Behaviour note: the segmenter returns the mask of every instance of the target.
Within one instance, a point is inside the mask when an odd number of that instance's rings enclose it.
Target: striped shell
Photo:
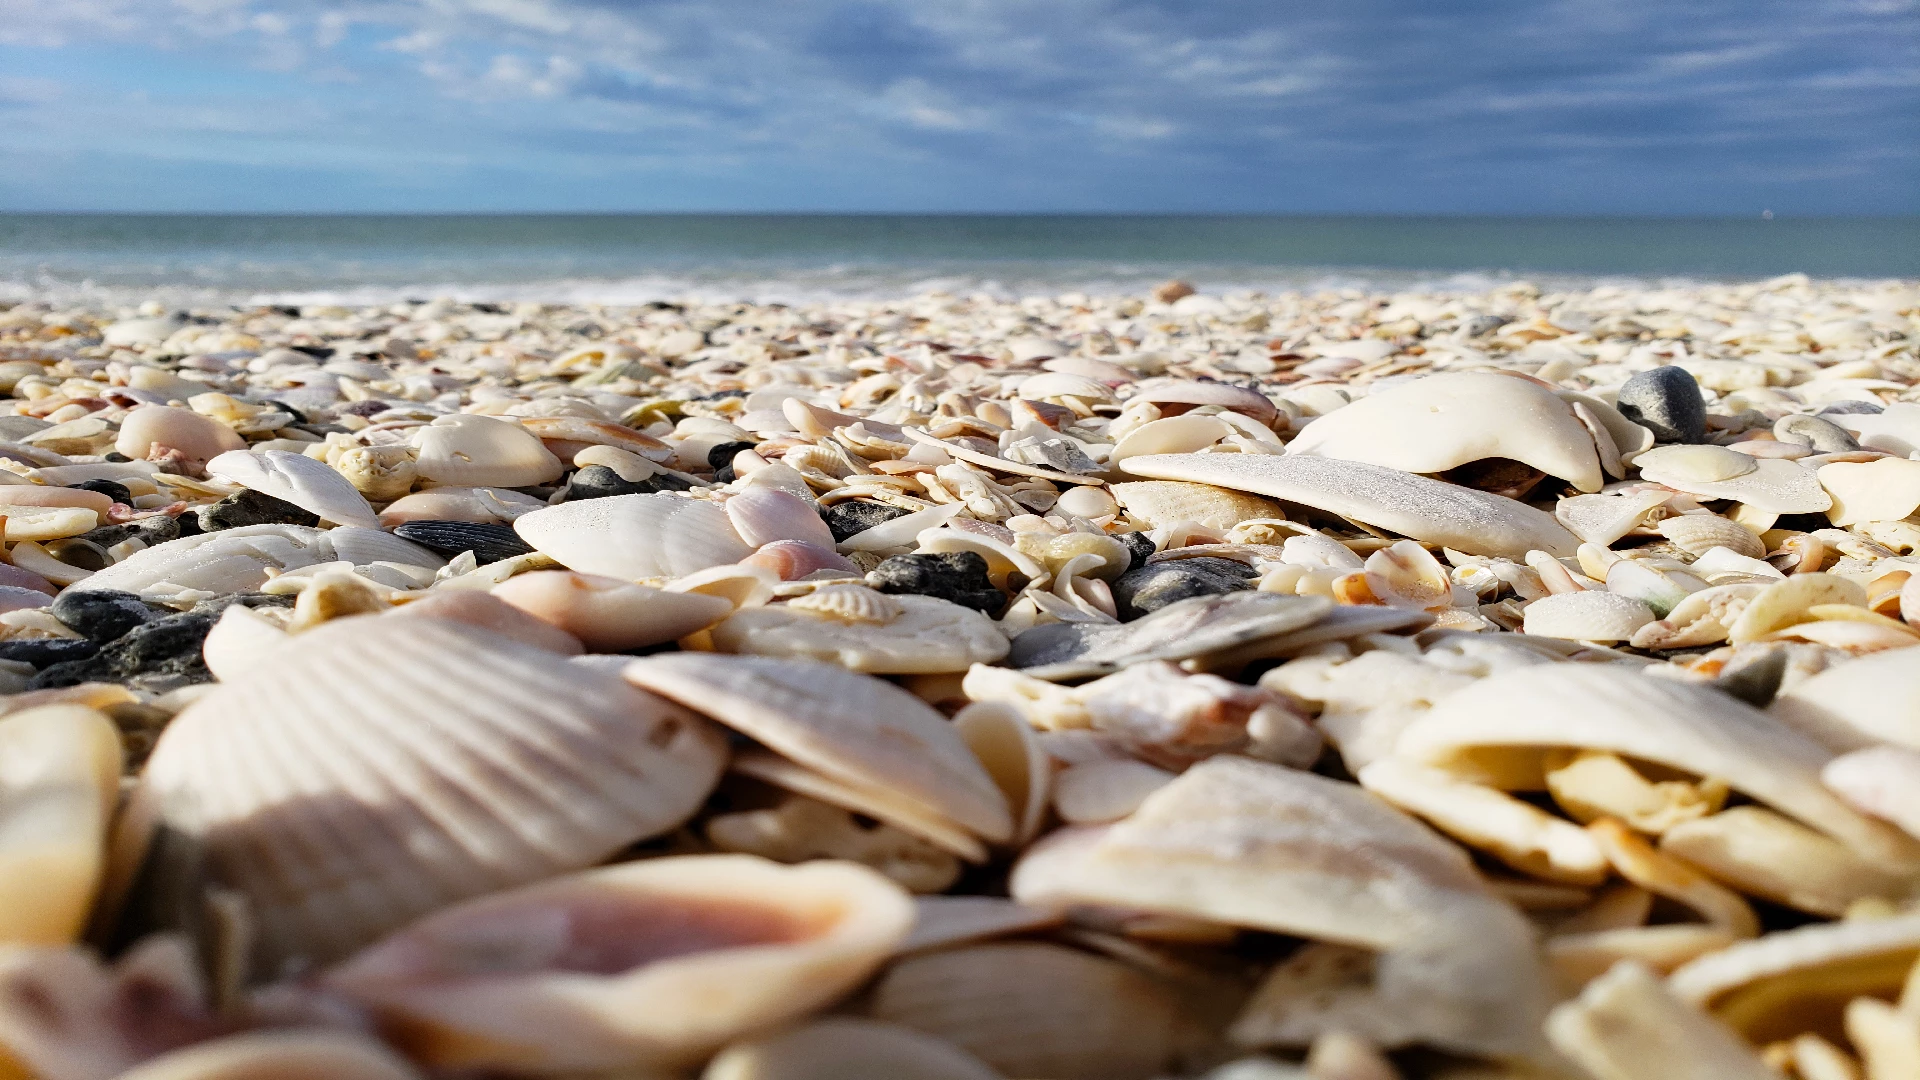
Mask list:
[[[1740,555],[1756,559],[1765,557],[1766,548],[1754,532],[1735,522],[1715,515],[1701,514],[1685,514],[1664,519],[1656,525],[1658,531],[1677,546],[1693,555],[1702,555],[1714,547],[1725,547]]]
[[[904,610],[899,600],[864,585],[847,584],[826,586],[788,602],[786,606],[844,622],[883,625],[897,617]]]
[[[517,518],[513,526],[523,540],[572,570],[632,580],[661,576],[679,577],[705,568],[738,562],[754,550],[740,539],[725,509],[715,503],[665,493],[625,495],[563,503]]]

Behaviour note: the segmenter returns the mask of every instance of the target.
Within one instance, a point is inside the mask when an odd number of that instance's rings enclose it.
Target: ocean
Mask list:
[[[1759,279],[1787,273],[1846,278],[1920,278],[1920,218],[1780,219],[1014,215],[355,215],[280,216],[0,214],[0,299],[127,304],[152,299],[183,306],[247,303],[386,303],[413,298],[627,304],[674,298],[800,303],[834,299],[898,297],[931,290],[1008,295],[1135,292],[1175,276],[1209,291],[1342,288],[1470,290],[1522,278],[1553,288],[1620,283]]]

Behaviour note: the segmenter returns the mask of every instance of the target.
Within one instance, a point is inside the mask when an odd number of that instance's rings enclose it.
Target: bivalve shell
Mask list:
[[[1139,481],[1112,485],[1112,496],[1129,514],[1156,529],[1187,520],[1223,532],[1245,521],[1260,519],[1284,519],[1286,515],[1282,506],[1267,499],[1211,485],[1165,481]]]
[[[1834,501],[1828,516],[1836,527],[1845,527],[1864,522],[1897,521],[1907,517],[1920,507],[1920,461],[1889,457],[1867,462],[1837,462],[1821,466],[1817,471],[1817,479]]]
[[[1525,607],[1524,632],[1531,635],[1588,641],[1626,641],[1640,628],[1655,620],[1655,613],[1644,601],[1632,597],[1597,591],[1581,591],[1546,596],[1531,602]]]
[[[1765,547],[1753,531],[1738,523],[1716,515],[1686,514],[1662,519],[1655,527],[1662,535],[1690,554],[1701,555],[1714,547],[1725,547],[1739,555],[1756,559],[1763,558],[1766,553]]]
[[[565,467],[528,428],[514,422],[473,414],[437,417],[431,424],[415,429],[410,443],[418,452],[416,464],[420,476],[437,484],[492,486],[511,488],[544,484],[559,478]]]
[[[889,674],[960,672],[975,663],[991,663],[1007,655],[1009,640],[984,614],[945,600],[916,594],[875,594],[892,601],[893,616],[883,621],[844,618],[840,613],[822,610],[818,604],[790,604],[743,608],[712,629],[714,648],[724,652],[770,656],[802,657],[835,662],[853,671]],[[882,612],[878,605],[865,605],[872,616]],[[849,590],[866,586],[837,586]]]
[[[573,570],[629,580],[656,577],[678,577],[706,568],[739,562],[754,551],[739,536],[721,505],[672,493],[625,495],[564,503],[526,515],[513,522],[517,534],[536,549]]]
[[[119,1075],[117,1080],[417,1080],[419,1075],[408,1063],[371,1038],[339,1032],[305,1031],[252,1032],[198,1044],[167,1053]]]
[[[0,718],[0,945],[57,945],[73,940],[85,926],[103,872],[107,826],[118,800],[121,748],[118,730],[105,715],[80,705],[44,705]]]
[[[564,571],[535,571],[516,575],[490,590],[493,595],[578,638],[590,651],[619,652],[670,642],[715,624],[733,611],[733,605],[724,598],[695,593],[663,591],[615,579]]]
[[[1634,462],[1644,479],[1707,498],[1734,500],[1777,515],[1826,511],[1833,503],[1814,471],[1791,460],[1776,458],[1757,459],[1722,447],[1704,444],[1659,446],[1640,455]]]
[[[305,509],[326,521],[338,524],[377,528],[378,520],[367,500],[345,476],[322,462],[302,455],[280,450],[270,450],[258,453],[238,449],[218,455],[206,464],[210,474]]]
[[[222,453],[245,448],[246,440],[230,427],[185,408],[157,405],[143,405],[133,409],[122,419],[114,447],[117,452],[136,461],[145,460],[155,445],[178,450],[190,458],[205,462]]]

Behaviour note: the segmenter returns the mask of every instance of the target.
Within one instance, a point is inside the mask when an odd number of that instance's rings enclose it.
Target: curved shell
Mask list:
[[[965,828],[918,801],[905,797],[890,789],[847,782],[799,764],[770,751],[751,749],[736,753],[730,770],[756,779],[809,800],[870,817],[971,863],[987,863],[990,854],[984,844]]]
[[[722,735],[697,716],[625,684],[485,630],[441,619],[389,616],[345,620],[301,634],[299,648],[278,651],[236,682],[223,684],[178,715],[157,742],[125,829],[158,820],[146,892],[131,899],[163,924],[191,918],[203,885],[232,889],[248,901],[254,925],[253,971],[270,975],[293,963],[338,957],[413,917],[457,900],[592,864],[631,842],[668,830],[689,817],[714,786],[727,754]]]
[[[1006,799],[945,718],[914,695],[888,682],[817,661],[682,653],[636,659],[624,672],[626,680],[713,717],[800,764],[852,785],[888,792],[917,803],[993,841],[1007,840],[1014,830]]]
[[[694,593],[659,590],[611,578],[560,571],[535,571],[516,575],[492,589],[491,594],[576,637],[593,652],[618,652],[670,642],[708,627],[727,617],[734,605],[724,598]]]
[[[1597,492],[1605,481],[1593,438],[1570,407],[1549,389],[1529,380],[1483,371],[1433,374],[1367,396],[1309,423],[1288,447],[1288,453],[1360,461],[1413,473],[1437,473],[1486,458],[1504,458],[1518,461],[1570,482],[1581,491]]]
[[[1893,649],[1852,660],[1824,670],[1783,690],[1770,705],[1769,712],[1781,721],[1835,751],[1844,752],[1866,749],[1882,741],[1920,751],[1920,668],[1911,655]]]
[[[192,590],[218,594],[255,591],[269,579],[269,570],[284,571],[335,560],[327,532],[301,526],[265,523],[175,539],[137,552],[122,561],[92,574],[85,583],[88,590],[118,590],[137,593],[149,599],[166,600]]]
[[[1136,385],[1128,400],[1141,400],[1160,405],[1217,406],[1249,416],[1263,423],[1271,424],[1278,413],[1272,401],[1258,391],[1224,383],[1165,378],[1149,380]]]
[[[1656,620],[1655,613],[1646,603],[1633,597],[1598,591],[1580,591],[1542,597],[1529,603],[1524,612],[1524,632],[1531,635],[1589,641],[1623,641],[1631,639],[1638,629]]]
[[[506,488],[482,487],[443,487],[404,496],[387,505],[380,513],[380,524],[384,529],[414,520],[463,521],[478,523],[508,522],[548,506],[545,502]]]
[[[221,454],[206,464],[210,474],[292,504],[317,515],[323,520],[338,524],[377,528],[379,523],[373,510],[359,490],[340,472],[315,459],[281,450],[270,450],[258,453],[241,450]]]
[[[1284,508],[1269,500],[1212,485],[1169,481],[1139,481],[1113,484],[1112,497],[1132,516],[1155,529],[1182,521],[1190,521],[1224,532],[1247,520],[1286,518]]]
[[[45,705],[0,718],[0,945],[53,945],[73,941],[85,925],[103,872],[107,824],[118,802],[121,744],[118,730],[105,715],[80,705]]]
[[[1698,556],[1715,547],[1725,547],[1739,555],[1756,559],[1764,558],[1766,550],[1758,535],[1741,524],[1716,515],[1686,514],[1662,519],[1655,527],[1660,534],[1688,553]]]
[[[145,460],[154,445],[178,449],[188,457],[204,462],[222,453],[245,448],[245,438],[225,425],[185,408],[159,405],[143,405],[133,409],[122,418],[114,446],[115,451],[136,461]]]
[[[565,467],[528,428],[514,422],[473,414],[437,417],[432,423],[415,429],[410,442],[417,451],[416,466],[420,477],[438,484],[486,486],[513,488],[544,484],[561,477]]]
[[[1002,792],[1014,816],[1013,846],[1023,846],[1031,842],[1043,825],[1052,785],[1052,762],[1037,739],[1033,728],[1018,710],[1002,703],[976,702],[965,706],[953,719],[954,729],[982,764]]]
[[[724,652],[770,656],[802,657],[834,662],[850,670],[883,674],[959,672],[976,663],[991,663],[1005,656],[1009,647],[1006,636],[982,613],[938,598],[913,594],[876,594],[894,602],[894,616],[885,620],[849,619],[819,609],[817,605],[771,605],[738,610],[711,630],[715,648]]]
[[[830,1017],[778,1034],[732,1045],[714,1058],[701,1075],[701,1080],[844,1080],[849,1077],[885,1077],[889,1080],[1000,1080],[1000,1074],[956,1045],[897,1025],[848,1017]]]
[[[1109,464],[1116,465],[1127,458],[1149,454],[1190,453],[1205,449],[1233,435],[1236,429],[1229,423],[1214,416],[1201,414],[1189,414],[1152,421],[1133,430],[1121,438],[1109,455]]]
[[[1529,550],[1540,549],[1557,556],[1573,555],[1580,542],[1550,515],[1512,499],[1368,463],[1307,455],[1148,455],[1127,460],[1125,470],[1136,475],[1209,484],[1296,502],[1420,540],[1474,554],[1522,558]]]
[[[829,1003],[868,977],[905,936],[913,921],[913,904],[905,891],[864,866],[832,860],[789,867],[750,855],[702,855],[650,859],[589,871],[474,900],[431,914],[324,975],[324,985],[369,1007],[414,1059],[439,1068],[479,1068],[534,1072],[691,1065],[733,1039],[797,1018]]]
[[[835,543],[832,533],[811,502],[783,490],[768,488],[752,488],[729,497],[724,506],[735,531],[744,543],[755,548],[777,541],[788,540],[806,541],[831,551]]]
[[[573,570],[629,580],[654,577],[677,577],[710,567],[739,562],[754,550],[738,536],[726,511],[718,504],[673,494],[622,495],[560,504],[515,519],[515,531],[537,550]]]
[[[808,612],[813,615],[849,623],[887,625],[906,611],[904,605],[894,597],[861,584],[840,584],[823,586],[788,602],[788,607]]]
[[[1778,515],[1827,511],[1833,502],[1814,471],[1791,460],[1776,458],[1758,459],[1714,445],[1674,445],[1655,447],[1634,460],[1644,479],[1707,498],[1734,500]]]
[[[672,460],[674,452],[671,446],[638,430],[608,421],[568,416],[520,418],[519,424],[543,441],[579,445],[569,447],[576,453],[585,446],[609,446],[658,463]]]
[[[1715,952],[1680,967],[1668,981],[1677,997],[1710,1011],[1749,1038],[1758,1041],[1791,1036],[1817,1026],[1823,1018],[1836,1017],[1840,1007],[1855,995],[1896,995],[1920,952],[1920,915],[1910,913],[1894,917],[1818,924],[1777,932]]]
[[[339,1032],[315,1031],[264,1031],[236,1035],[191,1046],[160,1056],[119,1075],[116,1080],[416,1080],[420,1076],[409,1064],[370,1038]]]

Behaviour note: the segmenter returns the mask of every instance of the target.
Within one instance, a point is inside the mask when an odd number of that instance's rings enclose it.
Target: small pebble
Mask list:
[[[1684,368],[1666,365],[1633,375],[1619,389],[1616,407],[1629,419],[1650,429],[1661,443],[1700,443],[1706,438],[1706,410],[1698,383]]]
[[[622,477],[610,467],[602,465],[592,465],[575,472],[567,484],[565,502],[632,494],[645,494],[673,490],[685,490],[690,486],[686,482],[665,473],[658,473],[643,480],[631,481]]]
[[[318,516],[288,502],[251,490],[246,490],[220,500],[212,505],[196,508],[195,513],[200,532],[210,532],[261,524],[288,524],[312,527],[319,524]]]
[[[82,638],[40,638],[0,641],[0,659],[28,663],[39,669],[66,662],[81,661],[96,654],[100,646],[95,642]]]
[[[882,503],[860,500],[845,500],[820,511],[836,543],[843,543],[851,537],[886,521],[905,516],[912,512],[906,509]]]
[[[125,486],[111,480],[97,479],[70,485],[78,489],[91,491],[106,495],[116,503],[131,505],[133,497]]]
[[[1112,592],[1122,620],[1136,619],[1178,601],[1197,596],[1216,595],[1252,589],[1256,572],[1247,564],[1233,560],[1199,557],[1139,566],[1126,572],[1112,582]]]
[[[152,689],[171,688],[213,680],[200,651],[214,621],[213,615],[190,612],[171,615],[137,626],[90,657],[53,664],[40,671],[29,683],[29,689],[49,689],[77,685],[84,682],[134,682]]]
[[[82,590],[77,587],[62,592],[51,605],[50,613],[68,627],[93,642],[104,645],[117,639],[137,626],[154,620],[161,616],[136,594],[115,590]]]
[[[910,554],[893,556],[883,561],[865,577],[868,584],[882,593],[911,593],[936,597],[994,616],[1008,603],[1008,596],[991,582],[986,559],[975,552],[963,551],[935,554]]]

